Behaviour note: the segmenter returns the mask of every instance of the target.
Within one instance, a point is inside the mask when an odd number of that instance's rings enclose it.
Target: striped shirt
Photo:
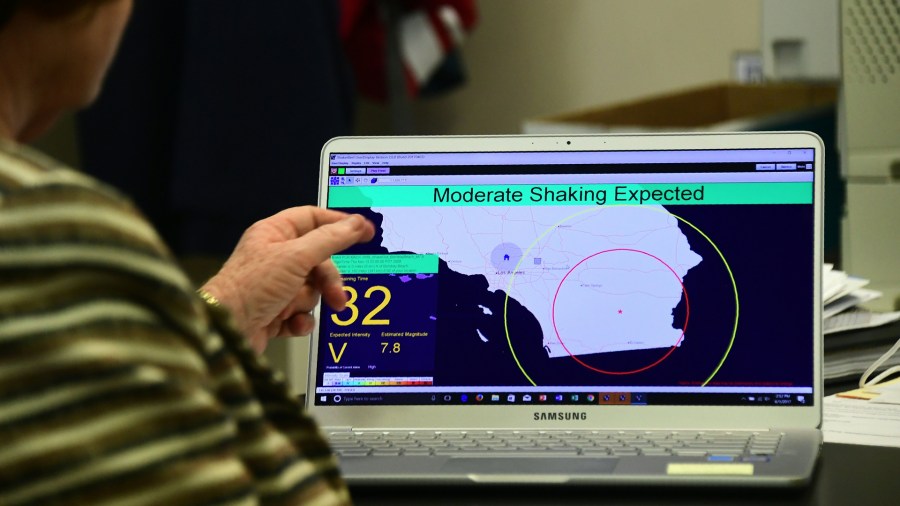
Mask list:
[[[204,304],[147,221],[116,191],[21,146],[0,140],[0,504],[183,505],[242,504],[346,504],[350,499],[329,447],[282,380],[248,346],[224,310]]]

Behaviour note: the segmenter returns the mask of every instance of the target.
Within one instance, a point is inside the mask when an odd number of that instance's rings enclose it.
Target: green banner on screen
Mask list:
[[[813,186],[811,182],[729,182],[725,183],[608,184],[576,185],[515,185],[511,186],[493,185],[465,186],[333,186],[329,188],[328,206],[332,208],[386,207],[481,206],[606,205],[716,205],[739,204],[812,204]]]

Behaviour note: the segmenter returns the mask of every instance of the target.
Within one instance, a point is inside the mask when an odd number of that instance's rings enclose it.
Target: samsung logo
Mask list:
[[[579,420],[587,420],[587,412],[534,412],[533,415],[535,421],[556,421]]]

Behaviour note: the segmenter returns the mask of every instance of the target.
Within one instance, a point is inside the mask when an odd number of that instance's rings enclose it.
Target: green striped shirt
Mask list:
[[[233,504],[348,504],[349,496],[329,447],[282,380],[258,358],[232,324],[226,312],[204,304],[147,221],[117,192],[26,148],[0,141],[0,504],[182,505]]]

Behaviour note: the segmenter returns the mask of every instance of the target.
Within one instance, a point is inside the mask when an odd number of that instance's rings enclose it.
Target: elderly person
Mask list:
[[[363,218],[310,207],[289,209],[255,224],[244,234],[230,259],[197,295],[154,231],[126,199],[109,188],[21,145],[43,133],[63,110],[85,106],[95,99],[131,9],[131,0],[0,0],[0,504],[335,504],[350,502],[329,448],[282,381],[256,355],[271,337],[309,333],[313,323],[310,313],[321,295],[329,305],[341,310],[345,301],[340,278],[329,256],[372,235],[375,229]]]

